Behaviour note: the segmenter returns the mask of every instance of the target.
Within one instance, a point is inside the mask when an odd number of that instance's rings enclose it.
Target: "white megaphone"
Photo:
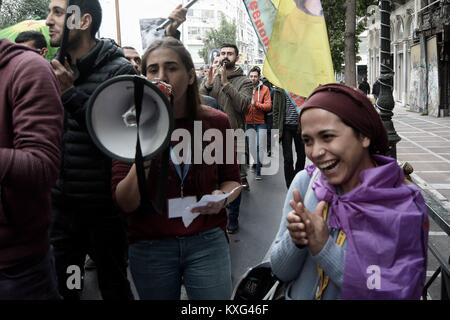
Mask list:
[[[135,162],[138,129],[143,160],[148,160],[166,149],[170,141],[173,125],[172,109],[168,99],[158,86],[140,76],[125,75],[113,78],[100,85],[95,91],[89,100],[86,116],[87,129],[93,141],[102,152],[114,159],[130,163]],[[137,99],[141,99],[141,110],[140,115],[136,114]],[[138,126],[137,117],[141,117]]]

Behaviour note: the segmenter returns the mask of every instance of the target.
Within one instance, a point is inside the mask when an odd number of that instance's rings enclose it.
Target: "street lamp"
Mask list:
[[[395,103],[393,97],[393,78],[394,74],[393,65],[393,60],[391,54],[390,23],[391,5],[391,1],[387,0],[380,0],[379,2],[381,17],[380,48],[380,64],[381,68],[379,80],[380,86],[380,93],[376,103],[377,108],[379,109],[381,118],[388,134],[389,145],[390,147],[388,154],[390,156],[396,158],[396,145],[401,139],[398,135],[394,127],[392,120]]]

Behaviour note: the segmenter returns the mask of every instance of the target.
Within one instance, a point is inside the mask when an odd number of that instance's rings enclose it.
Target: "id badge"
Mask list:
[[[190,211],[193,205],[196,204],[197,200],[195,196],[191,196],[187,197],[170,199],[168,201],[169,217],[170,219],[184,217],[182,216],[188,214],[192,214]]]

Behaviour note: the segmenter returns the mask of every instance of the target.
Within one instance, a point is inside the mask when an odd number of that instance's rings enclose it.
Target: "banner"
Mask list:
[[[164,18],[148,18],[144,19],[140,19],[140,27],[142,43],[142,47],[144,51],[148,48],[148,46],[156,40],[164,38],[165,30],[161,30],[157,31],[157,27],[167,19]]]
[[[328,38],[326,25],[320,0],[279,0],[277,10],[276,18],[272,28],[271,34],[264,67],[264,74],[273,84],[297,95],[307,97],[318,85],[335,82],[334,74]]]
[[[58,48],[51,47],[50,43],[49,30],[45,23],[45,20],[26,20],[16,24],[0,30],[0,39],[6,38],[14,43],[16,37],[23,31],[36,31],[41,32],[44,36],[47,42],[47,47],[48,51],[46,57],[47,61],[52,59],[56,53]]]
[[[244,0],[244,4],[246,8],[251,21],[254,28],[260,41],[264,48],[266,54],[269,46],[272,29],[275,22],[276,16],[276,7],[274,3],[270,0]]]

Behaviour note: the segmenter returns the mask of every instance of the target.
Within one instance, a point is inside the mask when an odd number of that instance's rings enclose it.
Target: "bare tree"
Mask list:
[[[346,13],[345,28],[345,65],[345,83],[350,86],[355,87],[357,86],[356,81],[356,54],[355,50],[356,32],[356,0],[347,0],[345,4]]]

